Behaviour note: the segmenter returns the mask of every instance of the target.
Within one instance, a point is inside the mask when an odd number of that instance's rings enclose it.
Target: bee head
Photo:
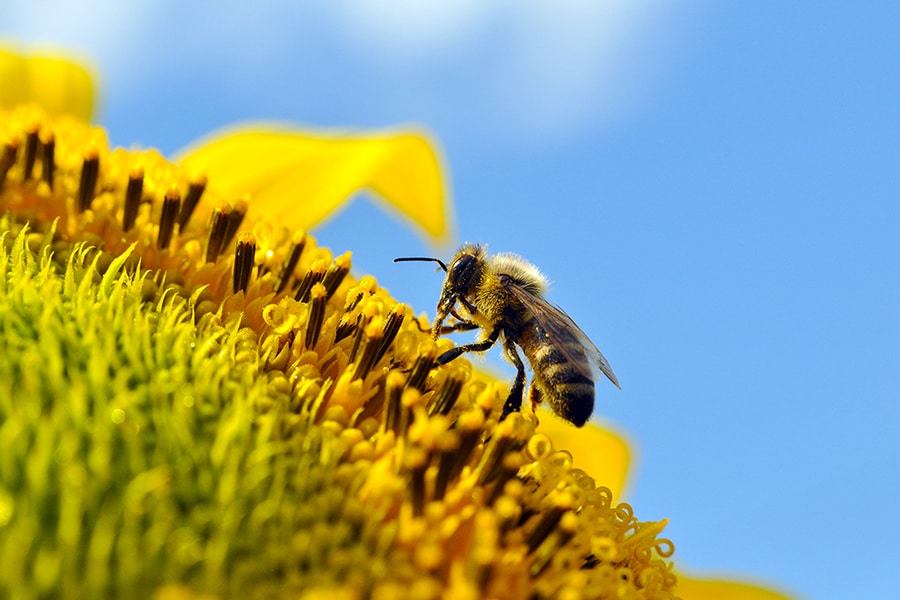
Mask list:
[[[407,257],[394,259],[395,262],[408,261],[424,261],[435,262],[447,273],[437,307],[437,317],[434,327],[435,332],[438,331],[444,319],[449,315],[460,298],[465,298],[471,294],[481,279],[484,267],[486,254],[486,247],[479,245],[465,244],[456,254],[448,266],[437,258],[417,257]]]
[[[473,292],[481,277],[485,252],[481,246],[471,245],[465,245],[457,253],[446,270],[447,274],[437,307],[437,313],[438,317],[435,326],[435,332],[446,316],[453,310],[456,303],[460,298],[465,298]]]

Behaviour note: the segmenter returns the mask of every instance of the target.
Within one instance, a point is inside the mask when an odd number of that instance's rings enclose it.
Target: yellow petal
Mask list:
[[[39,103],[46,112],[57,115],[69,114],[88,122],[92,113],[94,101],[94,90],[92,74],[86,67],[61,56],[48,54],[37,54],[30,56],[24,56],[0,46],[0,107],[9,108],[27,102]]]
[[[675,593],[685,600],[790,600],[791,597],[775,591],[751,584],[729,581],[722,579],[692,579],[679,574]]]
[[[552,439],[554,449],[569,451],[575,458],[574,467],[582,470],[592,477],[597,485],[608,487],[612,492],[614,498],[621,499],[625,484],[630,461],[630,453],[628,444],[624,437],[590,420],[583,428],[577,428],[546,410],[538,409],[539,425],[536,432],[542,433]]]
[[[369,134],[339,134],[271,127],[240,126],[213,135],[187,150],[179,159],[184,166],[207,175],[212,185],[249,194],[255,214],[267,216],[288,227],[305,230],[322,221],[357,192],[366,189],[371,190],[437,241],[445,241],[448,236],[449,206],[440,161],[434,146],[425,134],[409,131]]]

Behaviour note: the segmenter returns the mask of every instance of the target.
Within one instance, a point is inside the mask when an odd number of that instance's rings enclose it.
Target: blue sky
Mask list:
[[[900,112],[900,11],[895,3],[618,1],[571,2],[444,0],[416,5],[393,0],[343,0],[301,9],[282,1],[238,9],[218,3],[37,1],[3,9],[0,36],[13,41],[74,48],[96,64],[103,78],[100,119],[115,144],[153,146],[170,155],[204,133],[240,119],[275,119],[321,126],[383,127],[416,122],[439,139],[452,181],[457,241],[484,241],[493,249],[520,253],[539,265],[554,283],[551,295],[595,341],[614,367],[624,390],[598,386],[596,416],[630,436],[640,455],[627,497],[644,520],[667,518],[679,565],[696,572],[739,576],[770,582],[804,598],[895,597],[900,490]],[[375,274],[397,297],[432,315],[442,277],[425,265],[390,263],[394,256],[436,254],[449,259],[454,248],[434,248],[392,216],[361,198],[317,231],[320,242],[338,251],[353,250],[356,272]],[[487,361],[504,368],[499,351]]]

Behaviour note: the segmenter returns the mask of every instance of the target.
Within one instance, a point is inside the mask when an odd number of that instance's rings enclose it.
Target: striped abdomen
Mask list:
[[[532,402],[536,404],[542,400],[546,400],[556,414],[580,427],[589,419],[593,411],[594,399],[594,381],[582,374],[550,340],[544,332],[535,326],[518,341],[531,365],[534,373],[532,383]],[[578,356],[583,354],[582,348],[570,348],[569,353]]]

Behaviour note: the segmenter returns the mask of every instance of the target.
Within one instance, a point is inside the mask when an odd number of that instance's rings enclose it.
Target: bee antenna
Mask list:
[[[409,262],[414,261],[435,262],[441,267],[444,272],[448,271],[446,264],[438,258],[428,257],[402,257],[398,258],[394,258],[393,262]]]

